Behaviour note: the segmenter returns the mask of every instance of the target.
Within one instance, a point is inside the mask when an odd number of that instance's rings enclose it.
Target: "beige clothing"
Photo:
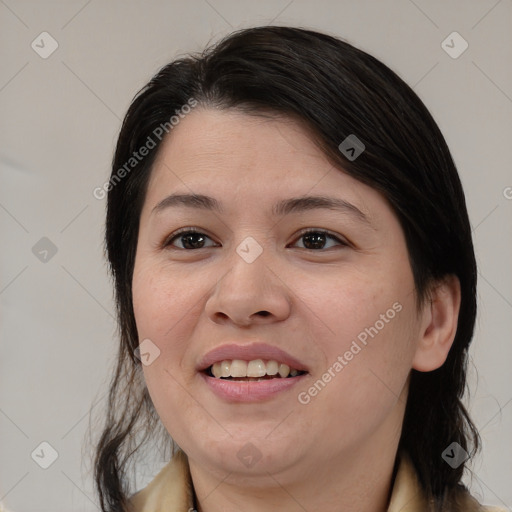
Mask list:
[[[135,512],[194,512],[193,489],[186,453],[180,450],[171,460],[144,489],[132,496],[131,501]],[[401,456],[387,512],[424,512],[426,502],[417,480],[415,471],[410,460],[407,456]],[[506,509],[482,506],[466,492],[460,499],[452,512],[500,512]]]

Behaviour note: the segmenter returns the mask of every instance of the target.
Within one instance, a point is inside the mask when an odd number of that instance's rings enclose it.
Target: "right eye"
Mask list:
[[[162,245],[166,248],[173,248],[185,250],[189,250],[200,249],[204,248],[204,240],[210,238],[202,232],[194,228],[181,228],[181,229],[171,234]],[[172,242],[176,240],[180,240],[183,247],[176,247]]]

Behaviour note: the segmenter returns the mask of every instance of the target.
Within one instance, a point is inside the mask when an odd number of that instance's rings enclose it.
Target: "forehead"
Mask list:
[[[274,118],[255,116],[232,110],[203,109],[198,107],[179,122],[162,143],[151,174],[144,209],[152,208],[167,195],[173,192],[207,194],[219,198],[223,202],[243,208],[262,209],[267,202],[270,206],[283,198],[308,194],[337,196],[355,204],[370,217],[375,217],[369,204],[377,202],[377,208],[388,208],[384,198],[375,190],[351,177],[342,170],[334,167],[314,142],[312,136],[303,125],[293,119],[284,117]]]
[[[184,118],[163,141],[155,167],[157,171],[163,162],[168,165],[174,163],[176,175],[184,177],[194,171],[215,170],[217,174],[224,170],[236,169],[240,175],[255,168],[260,169],[260,174],[275,171],[282,175],[290,172],[289,164],[298,166],[295,174],[299,177],[303,168],[329,166],[324,155],[316,146],[305,128],[293,119],[282,116],[276,117],[250,115],[233,109],[229,110],[206,109],[198,107]],[[288,164],[283,169],[282,164]]]

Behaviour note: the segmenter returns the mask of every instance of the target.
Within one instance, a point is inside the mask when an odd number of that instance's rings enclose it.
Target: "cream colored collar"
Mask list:
[[[144,489],[135,494],[131,500],[135,512],[194,512],[193,488],[186,454],[180,449],[171,460]],[[387,512],[426,512],[426,502],[416,476],[412,463],[406,454],[401,454],[399,461],[399,465],[393,488],[389,506]],[[475,511],[479,512],[497,510],[480,506],[469,494],[465,493],[460,496],[453,511],[470,512]]]

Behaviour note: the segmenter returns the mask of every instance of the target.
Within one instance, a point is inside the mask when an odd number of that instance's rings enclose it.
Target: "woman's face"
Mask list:
[[[369,457],[398,442],[406,398],[408,379],[421,327],[416,311],[413,279],[402,229],[384,197],[331,165],[301,127],[291,120],[271,120],[231,111],[196,109],[179,122],[164,142],[152,172],[141,217],[133,281],[133,301],[147,388],[164,426],[193,463],[218,473],[280,474],[282,483],[325,467],[325,463],[365,453]],[[216,371],[237,375],[286,372],[285,364],[306,373],[286,378],[278,375],[258,381],[215,378],[201,370],[218,360]],[[219,209],[202,200],[163,201],[172,194],[210,196]],[[195,228],[197,234],[172,235],[180,228]],[[205,361],[205,355],[221,346],[221,350]],[[293,198],[325,198],[291,202]],[[326,207],[327,198],[338,206]]]

